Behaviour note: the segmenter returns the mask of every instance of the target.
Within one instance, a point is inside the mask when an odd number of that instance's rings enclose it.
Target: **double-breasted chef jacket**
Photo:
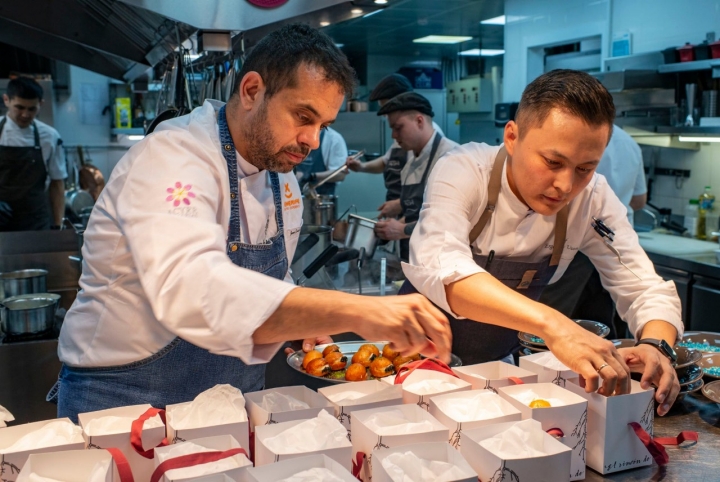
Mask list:
[[[216,354],[237,357],[247,364],[266,363],[282,344],[253,345],[252,334],[277,308],[294,286],[288,271],[283,281],[234,265],[226,253],[231,200],[227,163],[222,153],[216,117],[222,103],[208,100],[189,115],[163,122],[154,133],[131,148],[115,168],[93,211],[85,236],[81,290],[66,317],[59,341],[59,355],[62,362],[73,367],[106,367],[132,363],[157,353],[177,337]],[[256,169],[236,152],[239,182],[241,243],[257,245],[278,235],[269,172]],[[294,173],[279,174],[287,258],[292,260],[302,225],[301,194]]]

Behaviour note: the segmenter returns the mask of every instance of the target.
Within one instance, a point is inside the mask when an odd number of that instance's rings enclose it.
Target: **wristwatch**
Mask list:
[[[658,349],[661,353],[670,359],[671,363],[675,364],[677,360],[677,355],[673,348],[664,340],[660,339],[646,338],[638,341],[635,346],[642,344],[647,344],[653,346]]]

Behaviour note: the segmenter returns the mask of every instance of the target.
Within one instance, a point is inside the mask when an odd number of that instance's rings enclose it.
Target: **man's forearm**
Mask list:
[[[332,174],[335,170],[328,170],[324,171],[315,173],[317,181],[321,181],[325,179]],[[346,172],[342,172],[337,174],[328,182],[331,183],[339,182],[343,181],[347,174]]]
[[[64,180],[51,180],[48,191],[51,208],[51,213],[53,224],[57,226],[61,225],[65,211]]]
[[[651,320],[643,328],[642,332],[638,337],[638,339],[652,338],[655,339],[663,339],[671,346],[675,345],[677,337],[677,329],[671,324],[665,321],[659,320]]]
[[[382,158],[378,158],[364,163],[362,163],[362,172],[367,173],[374,173],[376,174],[384,172],[385,164]]]

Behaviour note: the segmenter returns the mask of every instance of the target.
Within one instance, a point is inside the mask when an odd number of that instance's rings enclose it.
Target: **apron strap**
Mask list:
[[[436,132],[433,142],[431,150],[426,167],[421,180],[421,184],[424,186],[426,185],[429,174],[440,143],[442,140],[442,135],[438,132]]]
[[[567,230],[567,225],[569,210],[569,205],[565,205],[556,215],[556,219],[554,231],[554,242],[553,249],[549,266],[558,266],[563,250],[565,242]]]

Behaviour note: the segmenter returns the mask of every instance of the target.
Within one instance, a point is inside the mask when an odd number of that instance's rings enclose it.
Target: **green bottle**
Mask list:
[[[707,239],[706,232],[706,221],[708,217],[714,210],[713,204],[716,197],[712,194],[710,186],[706,186],[704,192],[699,197],[697,237],[703,240]]]

